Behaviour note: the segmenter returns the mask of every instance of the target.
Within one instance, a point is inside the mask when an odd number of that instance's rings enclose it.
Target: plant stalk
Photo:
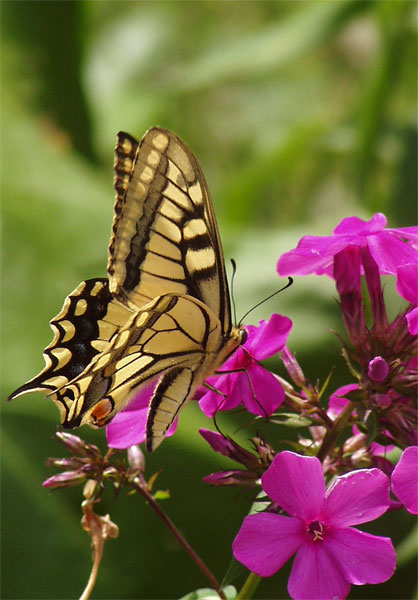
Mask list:
[[[146,501],[168,528],[180,544],[189,555],[208,580],[213,588],[215,589],[222,600],[226,600],[226,596],[222,590],[219,582],[207,566],[187,541],[181,534],[172,521],[147,489],[138,482],[138,477],[131,483],[134,488]]]

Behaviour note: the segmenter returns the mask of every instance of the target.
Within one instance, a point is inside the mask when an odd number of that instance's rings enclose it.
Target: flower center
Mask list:
[[[318,521],[314,521],[309,524],[307,529],[309,537],[310,536],[314,542],[317,541],[323,541],[323,537],[324,531],[323,524]]]

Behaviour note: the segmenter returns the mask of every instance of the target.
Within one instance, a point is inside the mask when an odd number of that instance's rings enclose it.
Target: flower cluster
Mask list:
[[[352,586],[386,582],[395,572],[396,555],[390,538],[362,532],[356,526],[375,520],[389,510],[405,510],[418,515],[418,412],[417,401],[418,369],[417,345],[418,323],[418,227],[387,229],[385,215],[377,214],[367,221],[354,217],[344,219],[329,237],[307,236],[301,239],[297,247],[279,258],[277,269],[281,276],[325,275],[335,280],[346,336],[339,337],[349,376],[348,384],[328,393],[329,378],[324,384],[310,382],[286,343],[293,323],[285,316],[274,314],[257,327],[246,326],[247,339],[197,393],[195,398],[204,414],[211,419],[221,412],[242,407],[250,414],[249,419],[261,418],[273,427],[276,423],[298,429],[299,434],[290,442],[292,450],[278,451],[277,445],[258,434],[251,438],[252,450],[243,447],[227,435],[201,428],[200,433],[213,450],[236,462],[240,466],[205,476],[204,482],[217,486],[234,485],[259,492],[250,515],[246,517],[232,545],[233,555],[259,578],[272,576],[294,555],[287,591],[294,600],[346,598]],[[111,466],[97,449],[68,434],[63,441],[75,455],[68,459],[50,459],[49,464],[65,470],[45,482],[45,487],[59,487],[84,483],[89,479],[101,484],[108,477],[119,486],[136,486],[158,514],[160,509],[149,493],[154,476],[145,483],[143,455],[136,445],[144,442],[148,405],[157,381],[153,381],[149,386],[140,390],[134,399],[107,427],[108,447],[121,449],[128,448],[129,467]],[[401,309],[391,322],[387,314],[382,278],[395,278]],[[288,378],[281,377],[267,370],[260,362],[279,354]],[[177,426],[175,422],[166,435],[174,435]]]
[[[418,425],[416,405],[418,372],[416,327],[418,296],[418,227],[395,229],[386,228],[386,218],[381,214],[376,214],[368,222],[355,217],[345,219],[334,229],[334,236],[304,236],[295,249],[281,256],[278,262],[278,272],[283,275],[325,274],[334,278],[339,296],[343,318],[349,341],[343,343],[344,354],[351,372],[356,378],[349,389],[345,387],[335,392],[334,397],[341,396],[357,402],[357,416],[363,415],[363,427],[375,438],[379,436],[389,441],[395,439],[402,448],[418,443],[417,430]],[[408,303],[392,323],[388,322],[380,275],[395,275],[398,292]],[[366,305],[370,305],[371,325],[366,324]],[[366,283],[367,295],[363,292],[362,276]],[[367,419],[371,420],[374,431],[372,431]]]

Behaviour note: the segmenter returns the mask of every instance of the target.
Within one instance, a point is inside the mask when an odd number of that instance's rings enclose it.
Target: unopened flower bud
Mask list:
[[[83,496],[88,500],[89,500],[94,496],[96,489],[97,485],[98,485],[96,481],[89,479],[86,483],[83,490]]]
[[[86,442],[76,435],[64,432],[57,432],[56,437],[71,453],[81,457],[90,458],[95,460],[101,458],[101,454],[99,449],[95,445],[86,443]]]
[[[226,486],[230,485],[247,486],[254,486],[259,476],[255,473],[242,470],[230,470],[210,474],[210,475],[204,477],[203,481],[208,484],[216,486]]]
[[[380,356],[375,356],[368,364],[368,375],[371,380],[377,382],[381,382],[385,380],[389,373],[389,367],[385,359]]]
[[[373,397],[374,402],[381,408],[384,409],[389,408],[392,402],[390,397],[389,394],[375,394]]]
[[[68,470],[75,470],[81,467],[83,463],[80,459],[75,457],[67,458],[56,458],[50,457],[52,458],[47,458],[46,462],[46,466],[51,467],[55,467]]]
[[[281,354],[282,360],[289,375],[292,380],[296,385],[300,387],[305,387],[306,383],[305,377],[301,367],[294,356],[286,346],[282,349]]]
[[[213,450],[219,452],[223,455],[226,456],[250,469],[258,466],[258,458],[253,454],[242,447],[231,439],[225,437],[219,433],[204,429],[200,429],[199,432],[202,437],[209,443]]]
[[[46,488],[50,488],[73,487],[82,483],[86,480],[86,476],[80,471],[68,471],[55,475],[49,478],[43,482],[42,486]]]
[[[143,453],[138,445],[133,445],[128,448],[127,452],[127,456],[128,462],[130,466],[130,470],[133,472],[144,472],[145,468],[145,457]]]

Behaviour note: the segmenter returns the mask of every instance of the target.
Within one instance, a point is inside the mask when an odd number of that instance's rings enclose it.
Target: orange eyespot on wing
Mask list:
[[[104,426],[110,421],[113,416],[112,413],[114,405],[111,399],[107,398],[103,398],[94,408],[90,414],[91,425],[99,428]]]

